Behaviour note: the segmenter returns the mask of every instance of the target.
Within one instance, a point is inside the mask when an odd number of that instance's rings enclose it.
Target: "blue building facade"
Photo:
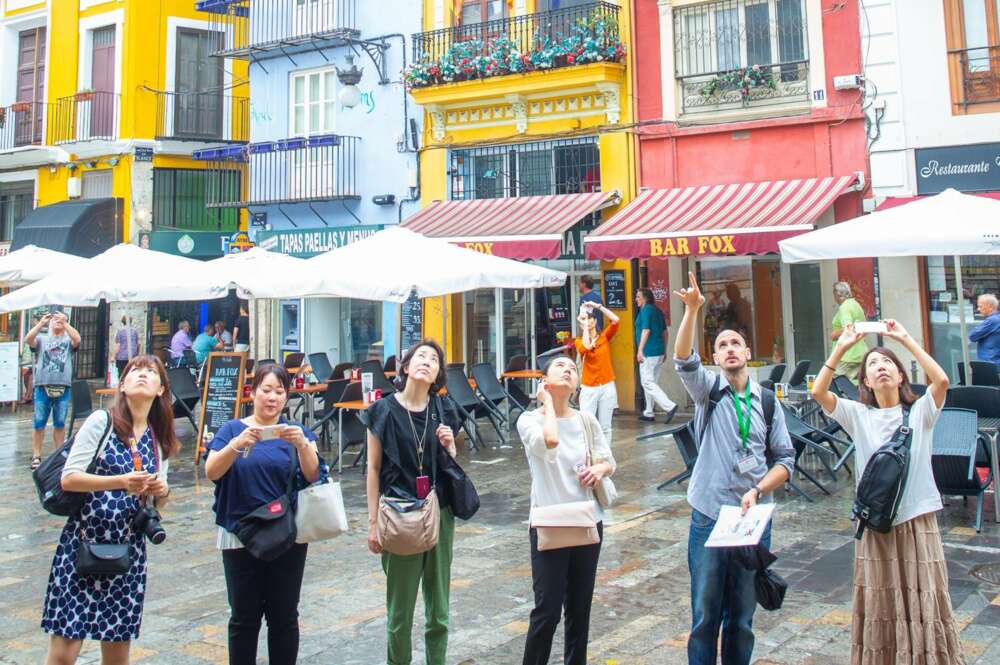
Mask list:
[[[421,29],[422,3],[403,0],[201,0],[198,8],[215,13],[224,37],[218,54],[250,61],[250,141],[247,146],[199,152],[198,156],[229,176],[215,179],[220,185],[208,197],[210,206],[245,208],[250,232],[258,245],[304,258],[352,242],[398,222],[419,207],[417,143],[420,135],[421,114],[408,98],[401,76],[408,52],[408,36]],[[398,308],[394,304],[336,298],[313,298],[300,301],[284,301],[277,305],[277,352],[326,352],[332,364],[392,356],[397,352]]]

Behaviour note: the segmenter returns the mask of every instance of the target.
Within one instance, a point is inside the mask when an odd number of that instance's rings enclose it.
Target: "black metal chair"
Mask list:
[[[373,389],[378,389],[382,391],[383,396],[390,394],[395,392],[395,386],[385,375],[381,362],[377,360],[369,360],[361,363],[360,368],[362,374],[369,373],[373,373]]]
[[[831,386],[833,392],[840,397],[859,402],[860,396],[859,388],[846,376],[840,375],[834,377]]]
[[[492,404],[495,408],[499,409],[501,404],[506,403],[503,418],[505,422],[509,420],[512,412],[518,410],[524,412],[528,406],[519,402],[508,392],[498,378],[494,366],[490,363],[477,363],[471,367],[472,378],[476,381],[478,391],[486,401]]]
[[[198,368],[202,364],[197,361],[197,357],[192,349],[186,349],[182,352],[182,356],[180,364],[189,368]]]
[[[313,374],[317,377],[320,382],[328,382],[331,378],[335,380],[343,378],[341,376],[333,377],[333,369],[325,352],[316,352],[308,355],[308,363],[312,370]]]
[[[963,362],[958,362],[957,367],[958,385],[964,386],[969,385],[966,379],[966,375],[965,366]]]
[[[511,357],[507,364],[506,371],[510,372],[515,371],[522,371],[527,369],[528,361],[528,357],[525,355],[516,355]]]
[[[305,358],[305,354],[300,352],[292,352],[285,356],[283,363],[283,367],[288,371],[293,372],[301,367]]]
[[[787,365],[783,363],[773,365],[770,374],[766,380],[771,382],[772,388],[774,384],[782,382]],[[759,383],[763,384],[763,380]]]
[[[395,372],[397,369],[397,355],[390,355],[386,360],[383,366],[383,369],[386,373],[391,372]]]
[[[990,454],[985,435],[977,431],[977,412],[965,409],[944,408],[934,429],[932,463],[935,482],[939,492],[944,496],[962,496],[964,502],[968,496],[976,496],[977,503],[975,519],[976,532],[981,532],[985,492],[992,481],[992,472],[988,471],[984,478],[977,471],[977,459],[981,459],[989,470]]]
[[[674,483],[678,484],[690,478],[693,471],[698,454],[698,449],[693,420],[687,423],[656,433],[655,436],[663,436],[668,435],[672,436],[685,466],[684,470],[658,485],[656,489],[661,490],[667,486]],[[648,437],[638,437],[637,441],[644,440]]]
[[[807,449],[816,453],[819,460],[833,481],[837,481],[835,461],[843,455],[840,446],[847,450],[854,448],[850,442],[835,436],[827,430],[815,428],[804,421],[789,407],[782,405],[784,411],[786,426],[795,451],[795,470],[799,472],[826,494],[831,494],[820,482],[800,466],[799,461],[802,455]]]
[[[175,417],[187,417],[197,435],[198,429],[198,418],[194,411],[201,398],[200,393],[194,379],[187,368],[172,368],[168,370],[171,392],[174,398],[173,407]]]
[[[910,386],[911,390],[917,398],[922,397],[926,393],[927,389],[927,384],[917,384],[911,383]]]
[[[980,361],[971,361],[970,364],[972,375],[971,385],[976,386],[988,386],[995,387],[1000,386],[1000,373],[998,370],[997,365],[992,362]]]
[[[367,446],[367,429],[359,417],[358,412],[351,410],[344,413],[342,419],[342,429],[338,430],[338,437],[342,437],[343,445],[342,451],[345,455],[352,446],[362,446],[350,467],[355,467],[366,458]],[[358,382],[348,382],[341,396],[340,401],[362,401],[362,385]],[[335,466],[339,462],[340,456],[336,455],[330,466]],[[339,418],[339,413],[334,415]]]
[[[957,386],[948,389],[945,404],[947,408],[967,409],[976,411],[979,417],[1000,417],[1000,389],[994,387],[980,386]]]
[[[460,369],[464,374],[466,367],[465,362],[452,362],[446,364],[446,370],[454,368]]]
[[[766,379],[759,382],[760,386],[769,390],[774,390],[775,382],[769,379]]]
[[[89,383],[85,380],[75,380],[71,382],[70,391],[70,396],[72,413],[66,436],[68,437],[72,436],[77,419],[85,419],[94,412],[93,402]]]
[[[489,406],[469,385],[468,378],[460,367],[448,367],[446,371],[448,395],[454,402],[474,423],[485,417],[494,428],[499,438],[503,440],[504,436],[501,430],[502,416],[499,411]],[[483,443],[476,426],[474,440]]]
[[[335,379],[340,379],[345,378],[343,373],[349,370],[353,370],[354,366],[352,362],[342,362],[335,365],[331,374],[331,378]]]
[[[811,361],[807,360],[800,360],[796,365],[788,381],[790,388],[798,388],[804,384],[806,376],[809,372],[811,365]]]
[[[310,428],[314,431],[319,433],[321,442],[328,448],[329,444],[329,432],[331,425],[336,428],[338,411],[332,405],[344,401],[343,397],[347,387],[351,383],[349,379],[330,380],[321,398],[323,406],[315,411],[315,421]]]

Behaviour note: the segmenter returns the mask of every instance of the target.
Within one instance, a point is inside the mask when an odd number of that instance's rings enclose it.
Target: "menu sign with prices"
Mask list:
[[[209,354],[204,371],[204,383],[201,404],[201,414],[196,449],[196,465],[218,431],[229,421],[239,417],[241,399],[245,382],[246,354],[242,353],[213,352]]]

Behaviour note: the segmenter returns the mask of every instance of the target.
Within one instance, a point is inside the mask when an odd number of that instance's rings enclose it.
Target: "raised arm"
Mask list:
[[[705,302],[705,298],[701,292],[693,273],[689,272],[689,279],[690,287],[673,292],[673,293],[685,303],[685,311],[677,333],[674,352],[675,359],[682,360],[691,356],[694,351],[694,345],[698,313]]]
[[[67,334],[70,338],[72,346],[75,349],[79,347],[81,343],[82,339],[80,333],[67,321],[65,325]]]
[[[37,336],[45,326],[47,326],[51,320],[52,316],[51,314],[45,314],[27,333],[24,338],[24,343],[33,349],[35,346]]]
[[[833,379],[836,366],[840,361],[846,350],[863,338],[864,334],[856,332],[853,323],[844,327],[838,337],[838,341],[817,376],[811,393],[816,402],[820,404],[827,413],[832,413],[836,407],[837,397],[829,389]]]
[[[933,397],[938,408],[943,407],[950,381],[942,367],[915,341],[898,321],[891,319],[885,319],[887,329],[885,336],[895,340],[904,346],[915,358],[926,374],[928,385],[928,391]]]

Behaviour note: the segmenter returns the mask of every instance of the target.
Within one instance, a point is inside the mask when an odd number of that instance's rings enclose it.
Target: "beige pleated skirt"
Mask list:
[[[852,665],[965,665],[949,594],[948,576],[936,515],[929,512],[898,525],[887,535],[868,530],[856,546],[853,594]]]

